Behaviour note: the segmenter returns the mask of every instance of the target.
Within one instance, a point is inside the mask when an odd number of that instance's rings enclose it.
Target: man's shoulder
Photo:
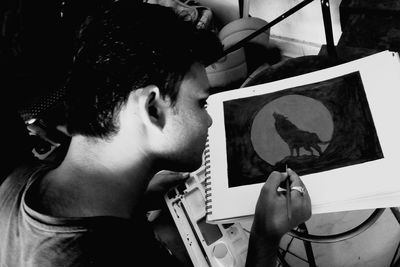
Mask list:
[[[43,170],[47,168],[52,168],[52,166],[53,165],[34,160],[31,161],[17,167],[9,174],[5,177],[1,177],[0,180],[0,191],[1,191],[3,187],[3,190],[10,190],[10,187],[19,187],[24,185],[29,179],[29,178],[37,172],[41,170]]]

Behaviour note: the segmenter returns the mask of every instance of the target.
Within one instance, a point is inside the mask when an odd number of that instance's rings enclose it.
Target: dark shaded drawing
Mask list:
[[[289,147],[290,151],[290,156],[294,156],[294,149],[296,152],[296,156],[300,156],[300,148],[303,148],[311,153],[311,155],[314,155],[313,148],[321,155],[322,151],[319,145],[327,144],[331,141],[322,141],[315,132],[311,132],[305,131],[300,129],[294,124],[285,116],[281,114],[274,112],[273,116],[275,120],[275,128],[282,140],[286,142]]]
[[[284,171],[286,166],[295,170],[300,176],[334,169],[384,158],[364,87],[359,71],[323,81],[285,89],[271,93],[229,100],[223,103],[227,162],[228,186],[233,187],[265,182],[266,177],[273,171]]]

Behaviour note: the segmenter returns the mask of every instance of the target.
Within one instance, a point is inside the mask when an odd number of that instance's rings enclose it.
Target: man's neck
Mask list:
[[[47,174],[42,181],[39,191],[42,200],[41,205],[45,211],[55,216],[70,217],[111,216],[129,218],[133,216],[146,190],[149,181],[157,171],[154,167],[154,160],[139,151],[130,151],[126,153],[127,148],[118,151],[118,146],[98,143],[88,143],[79,138],[72,141],[68,153],[60,166]]]

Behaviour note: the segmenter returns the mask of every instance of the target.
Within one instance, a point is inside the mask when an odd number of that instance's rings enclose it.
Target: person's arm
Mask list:
[[[278,192],[278,187],[286,178],[289,174],[291,186],[300,186],[305,187],[296,173],[289,169],[286,173],[273,172],[268,178],[261,191],[256,207],[249,243],[246,263],[246,267],[261,266],[265,267],[272,266],[276,266],[277,254],[280,240],[283,235],[301,223],[309,219],[311,215],[311,201],[306,189],[304,195],[295,190],[291,191],[291,219],[288,218],[286,199],[286,192]]]

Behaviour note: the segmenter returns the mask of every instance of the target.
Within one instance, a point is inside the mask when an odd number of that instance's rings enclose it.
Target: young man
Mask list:
[[[145,4],[134,4],[135,1],[119,1],[96,11],[85,22],[79,34],[77,52],[72,70],[66,86],[67,128],[72,137],[68,152],[59,166],[32,165],[19,168],[7,178],[0,188],[0,266],[159,266],[178,266],[177,262],[161,249],[155,240],[146,220],[143,204],[150,180],[159,170],[169,170],[181,172],[193,171],[200,167],[208,129],[212,121],[205,108],[210,89],[204,67],[217,58],[221,51],[221,46],[216,37],[206,32],[196,31],[193,26],[183,22],[169,8]],[[286,210],[286,196],[276,189],[289,174],[292,186],[304,186],[297,175],[289,169],[288,173],[272,173],[260,193],[251,234],[247,262],[247,266],[274,266],[280,238],[289,230],[310,217],[310,200],[307,192],[303,195],[296,191],[292,192],[292,218],[288,220]],[[153,188],[161,185],[152,181]]]

